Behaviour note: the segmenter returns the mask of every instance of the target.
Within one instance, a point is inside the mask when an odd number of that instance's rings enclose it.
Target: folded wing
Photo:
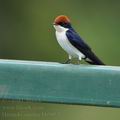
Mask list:
[[[81,52],[85,55],[86,59],[85,57],[85,61],[91,64],[100,65],[105,65],[93,52],[91,49],[81,38],[73,29],[66,31],[66,35],[71,44],[75,47]],[[87,60],[88,57],[89,60]]]

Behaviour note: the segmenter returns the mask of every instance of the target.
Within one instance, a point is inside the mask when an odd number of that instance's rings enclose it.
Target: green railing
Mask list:
[[[97,105],[100,106],[109,106],[120,107],[120,67],[106,66],[83,65],[62,64],[50,62],[40,62],[28,61],[6,60],[0,60],[0,99],[22,100],[37,101],[43,102],[73,104]]]

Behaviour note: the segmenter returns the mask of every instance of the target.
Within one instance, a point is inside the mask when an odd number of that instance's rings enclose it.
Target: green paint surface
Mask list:
[[[53,102],[57,103],[74,104],[87,104],[92,105],[109,106],[113,106],[120,107],[120,69],[119,67],[109,66],[102,66],[82,65],[64,64],[45,62],[24,61],[6,60],[0,60],[0,98],[3,99],[24,100],[36,101],[45,102]]]

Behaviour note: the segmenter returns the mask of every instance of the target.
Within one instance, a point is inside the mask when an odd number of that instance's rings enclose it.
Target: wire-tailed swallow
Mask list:
[[[68,53],[69,57],[69,59],[64,63],[70,63],[72,58],[78,58],[79,61],[83,59],[87,62],[91,64],[98,65],[105,65],[94,53],[88,45],[89,44],[86,44],[73,28],[71,25],[71,23],[68,17],[64,15],[59,15],[61,16],[56,17],[56,20],[55,18],[53,25],[54,23],[54,27],[56,30],[56,37],[58,42],[63,49]]]

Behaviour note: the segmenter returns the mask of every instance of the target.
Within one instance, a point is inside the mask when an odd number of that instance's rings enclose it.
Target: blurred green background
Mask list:
[[[102,107],[84,106],[70,105],[54,104],[50,104],[34,102],[26,102],[20,101],[22,102],[16,101],[0,101],[0,120],[120,120],[120,109],[116,108],[112,108],[106,107],[108,108]]]
[[[120,39],[119,41],[120,35],[120,1],[118,0],[58,0],[0,0],[0,59],[11,59],[30,60],[51,61],[62,62],[67,59],[67,55],[61,48],[58,44],[55,37],[55,31],[52,25],[54,18],[59,15],[64,14],[70,17],[73,25],[76,30],[81,36],[92,48],[95,52],[106,64],[111,65],[120,65]],[[97,107],[77,106],[67,105],[47,104],[27,102],[12,102],[0,101],[0,114],[1,120],[25,119],[25,120],[29,119],[54,120],[59,120],[63,119],[68,120],[80,120],[78,119],[85,120],[87,119],[92,120],[104,120],[108,119],[111,120],[116,119],[114,120],[120,119],[120,110],[118,109],[107,108]],[[24,116],[18,117],[21,112],[27,115],[27,114],[38,113],[38,117],[34,116],[26,118]],[[22,109],[15,109],[16,106],[18,106]],[[28,108],[24,108],[26,105]],[[13,110],[10,108],[13,107]],[[9,117],[8,119],[7,112]],[[5,106],[9,106],[8,108]],[[39,107],[41,108],[39,111]]]
[[[55,37],[55,31],[52,25],[54,18],[59,15],[64,14],[70,17],[73,26],[76,30],[81,36],[92,48],[95,52],[106,64],[111,65],[120,65],[120,48],[119,46],[120,42],[119,37],[120,39],[120,1],[118,0],[60,0],[51,0],[53,1],[47,0],[0,0],[0,59],[4,59],[39,60],[44,61],[50,61],[63,62],[67,59],[67,55],[61,48],[58,44]]]

